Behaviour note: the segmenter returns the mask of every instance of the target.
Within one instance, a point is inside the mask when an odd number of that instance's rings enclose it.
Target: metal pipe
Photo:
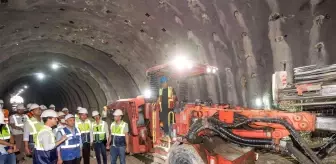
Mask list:
[[[329,102],[319,102],[307,103],[303,103],[291,104],[291,106],[304,106],[319,105],[331,105],[336,104],[336,101],[331,101]]]

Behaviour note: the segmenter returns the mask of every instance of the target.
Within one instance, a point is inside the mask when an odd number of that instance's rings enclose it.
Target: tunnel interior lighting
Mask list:
[[[26,85],[24,85],[24,88],[27,89],[29,87]]]
[[[144,97],[148,99],[149,98],[151,98],[151,91],[148,89],[144,91]]]
[[[39,80],[43,80],[45,78],[45,74],[43,73],[36,73],[36,75]]]
[[[175,65],[177,69],[182,70],[186,69],[184,68],[190,69],[194,66],[193,65],[192,61],[188,59],[184,56],[176,56],[174,60],[173,59],[173,64]]]
[[[12,104],[20,104],[24,102],[24,99],[20,96],[14,95],[16,96],[11,97],[10,102]]]
[[[262,105],[262,100],[259,98],[258,97],[255,101],[256,108],[257,107],[261,107]]]
[[[57,63],[53,63],[52,62],[51,67],[53,70],[57,70],[59,68],[59,64]]]

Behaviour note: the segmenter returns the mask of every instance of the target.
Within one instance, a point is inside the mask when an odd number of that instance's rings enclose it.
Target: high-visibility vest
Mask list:
[[[52,129],[45,126],[43,126],[39,131],[37,134],[37,138],[43,133],[41,132],[45,132],[45,131],[49,133],[50,133],[50,134],[51,139],[50,137],[51,145],[52,143],[55,144],[55,136],[53,132],[52,133]],[[43,143],[42,143],[37,139],[36,138],[35,147],[36,150],[45,151],[43,145]]]
[[[37,139],[37,135],[40,130],[44,127],[44,124],[36,119],[37,118],[33,117],[28,120],[26,121],[29,123],[30,127],[30,135],[29,142],[31,142],[36,143]]]
[[[171,109],[174,107],[173,91],[173,88],[169,86],[168,87],[168,108]],[[162,96],[163,92],[163,88],[160,88],[159,91],[159,96],[161,96]],[[161,102],[160,103],[160,107],[162,111],[162,109]],[[162,98],[163,97],[161,97],[161,101],[163,101]]]
[[[65,142],[60,145],[60,147],[61,157],[63,161],[67,161],[72,160],[78,158],[80,158],[80,142],[81,134],[78,128],[75,128],[75,135],[73,135],[73,131],[72,133],[68,128],[64,127],[65,128],[60,129],[60,131],[62,135],[66,135],[68,138]]]
[[[13,115],[13,119],[14,119],[15,126],[19,127],[23,127],[24,126],[24,122],[22,120],[21,122],[23,123],[17,123],[19,122],[18,119],[21,118],[25,118],[26,121],[28,121],[28,119],[29,119],[27,115],[23,114],[24,115],[20,116],[18,114],[14,114],[16,115]]]
[[[1,140],[9,140],[11,135],[10,130],[8,124],[6,124],[6,125],[2,127],[0,137]]]
[[[96,141],[102,141],[106,140],[106,136],[105,127],[104,128],[105,124],[105,121],[100,120],[99,124],[95,123],[97,122],[95,120],[92,124],[92,128],[95,142]]]
[[[115,121],[111,124],[111,133],[112,141],[114,141],[114,146],[119,147],[126,146],[126,141],[125,136],[124,129],[127,124],[124,122],[122,120],[118,126]]]
[[[76,121],[76,128],[78,128],[79,129],[81,134],[82,140],[83,143],[88,142],[90,142],[90,135],[91,125],[91,121],[88,119],[84,121],[84,122],[80,120],[78,121]]]
[[[6,124],[6,125],[1,128],[3,129],[0,129],[1,133],[0,134],[0,140],[4,140],[9,141],[10,139],[11,133],[10,135],[10,130],[8,124]],[[9,148],[9,146],[5,146],[4,149],[7,151]],[[1,153],[0,151],[0,155],[4,155]],[[7,154],[6,152],[5,154]]]

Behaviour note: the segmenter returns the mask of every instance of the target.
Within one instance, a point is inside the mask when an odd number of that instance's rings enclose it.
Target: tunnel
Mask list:
[[[189,100],[200,99],[210,99],[215,102],[252,107],[256,107],[255,100],[264,97],[269,98],[271,93],[271,76],[274,71],[289,70],[299,66],[314,64],[332,64],[335,60],[333,38],[333,21],[335,2],[330,0],[301,0],[297,1],[275,0],[251,1],[247,0],[227,1],[214,1],[191,0],[179,1],[171,0],[117,1],[97,1],[93,0],[79,1],[57,0],[53,1],[31,0],[1,0],[0,11],[0,53],[1,73],[0,96],[7,100],[23,86],[28,85],[29,89],[22,93],[26,103],[35,102],[48,105],[54,104],[59,108],[67,107],[73,110],[78,106],[83,106],[91,110],[98,109],[118,99],[133,97],[141,94],[148,86],[148,80],[144,74],[147,68],[167,62],[177,55],[182,54],[200,63],[207,63],[218,67],[220,71],[215,77],[201,77],[191,80],[188,86],[188,96]],[[44,73],[47,77],[42,81],[35,79],[36,73]],[[57,63],[59,69],[53,70],[50,65]]]
[[[185,56],[196,62],[218,67],[218,72],[213,76],[201,76],[188,79],[188,85],[181,88],[178,81],[171,81],[171,85],[176,88],[176,93],[186,89],[188,101],[201,100],[211,100],[215,103],[228,104],[252,108],[270,108],[272,104],[272,74],[277,71],[287,71],[289,83],[293,77],[292,70],[297,67],[312,65],[320,66],[334,64],[336,60],[335,32],[336,22],[335,0],[169,0],[0,0],[0,98],[5,101],[5,108],[11,109],[10,99],[15,95],[21,95],[25,104],[32,103],[48,105],[54,104],[58,111],[66,107],[74,114],[78,106],[88,108],[90,115],[93,110],[103,111],[104,107],[120,99],[133,98],[144,93],[150,86],[146,71],[149,68],[169,62],[177,56]]]

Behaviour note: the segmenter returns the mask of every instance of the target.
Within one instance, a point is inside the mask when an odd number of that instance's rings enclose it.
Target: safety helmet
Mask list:
[[[18,104],[16,107],[17,110],[25,110],[26,109],[24,105],[22,104]]]
[[[62,111],[64,112],[65,111],[69,111],[68,108],[63,108]]]
[[[30,109],[30,108],[32,104],[30,103],[28,104],[27,104],[26,108],[29,109]]]
[[[121,109],[116,109],[113,114],[115,116],[119,116],[123,115],[123,113]]]
[[[86,108],[82,108],[77,112],[80,114],[88,114],[88,112]]]
[[[166,83],[168,80],[169,79],[165,76],[162,76],[160,79],[160,81],[161,85],[162,83]]]
[[[4,104],[4,102],[1,98],[0,100],[0,104]]]
[[[61,110],[59,113],[58,111],[58,117],[63,116],[65,116],[65,112],[64,114]]]
[[[99,113],[98,111],[93,111],[92,113],[92,117],[94,117],[100,114]]]
[[[78,111],[83,108],[81,107],[77,107],[77,111]]]
[[[55,108],[55,105],[52,104],[48,107],[51,108]]]
[[[75,118],[75,116],[71,114],[67,114],[64,119],[65,120],[69,119],[70,118]]]
[[[29,107],[29,111],[33,110],[34,109],[39,108],[41,107],[37,104],[31,104],[30,109]]]
[[[48,109],[48,110],[43,111],[41,115],[42,118],[50,117],[57,118],[58,116],[58,114],[53,110]]]
[[[44,105],[40,105],[41,110],[46,110],[48,108]]]

